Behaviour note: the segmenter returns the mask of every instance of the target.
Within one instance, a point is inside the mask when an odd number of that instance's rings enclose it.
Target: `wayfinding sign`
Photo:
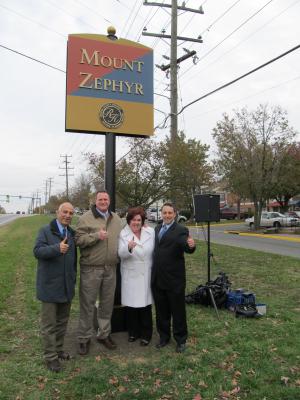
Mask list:
[[[117,135],[125,135],[148,136],[153,135],[154,126],[153,97],[153,50],[138,43],[123,39],[112,40],[109,36],[90,34],[70,34],[68,38],[67,59],[66,117],[66,131],[71,131],[93,133],[106,133],[111,132]]]

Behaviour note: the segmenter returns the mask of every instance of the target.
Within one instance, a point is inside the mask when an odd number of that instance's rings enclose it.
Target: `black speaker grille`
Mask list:
[[[201,194],[197,195],[194,195],[195,221],[198,222],[215,222],[220,221],[220,196],[213,194]]]

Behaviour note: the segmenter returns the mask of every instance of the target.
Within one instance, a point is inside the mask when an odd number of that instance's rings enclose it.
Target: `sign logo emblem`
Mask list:
[[[124,119],[124,113],[122,108],[116,104],[112,103],[106,103],[100,110],[99,117],[102,124],[108,128],[112,129],[113,128],[117,128],[123,123]]]

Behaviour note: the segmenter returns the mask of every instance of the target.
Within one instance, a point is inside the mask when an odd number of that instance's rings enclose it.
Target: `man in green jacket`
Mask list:
[[[80,313],[78,331],[78,353],[85,356],[89,351],[90,342],[93,335],[93,318],[95,303],[99,299],[98,315],[97,316],[99,328],[97,339],[98,342],[103,344],[108,349],[112,350],[116,348],[116,344],[111,337],[111,319],[114,302],[114,296],[116,284],[116,267],[118,260],[117,249],[118,237],[122,227],[121,220],[117,214],[109,211],[110,197],[106,191],[98,191],[96,195],[95,205],[80,218],[76,230],[75,240],[80,249],[80,290],[79,294],[80,306]]]

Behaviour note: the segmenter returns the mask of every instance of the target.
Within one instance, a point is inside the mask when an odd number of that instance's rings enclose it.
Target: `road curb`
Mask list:
[[[259,233],[248,233],[236,231],[224,231],[224,233],[230,234],[234,234],[242,236],[252,236],[264,238],[269,238],[277,240],[283,240],[287,241],[298,242],[300,243],[300,237],[298,238],[290,237],[279,235],[257,234]]]

